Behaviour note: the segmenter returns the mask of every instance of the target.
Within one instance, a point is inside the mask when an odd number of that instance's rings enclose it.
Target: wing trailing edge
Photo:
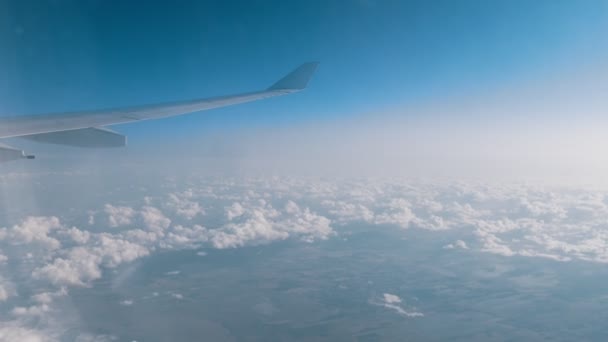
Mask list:
[[[73,130],[38,134],[23,136],[22,138],[42,143],[62,145],[86,148],[101,148],[122,147],[127,145],[127,137],[108,129],[91,127],[93,128],[88,128]]]
[[[120,147],[125,146],[127,141],[126,137],[102,127],[139,121],[164,118],[249,102],[289,94],[303,90],[307,85],[317,68],[319,62],[310,62],[301,65],[266,89],[260,91],[217,97],[125,108],[75,112],[59,114],[36,115],[5,117],[0,118],[0,138],[20,137],[38,142],[45,143],[89,148],[108,147]],[[0,162],[13,159],[34,158],[27,155],[21,150],[0,144]]]
[[[34,159],[34,156],[28,155],[26,155],[24,151],[20,149],[14,148],[10,146],[4,144],[0,144],[0,162],[4,162],[22,159]]]

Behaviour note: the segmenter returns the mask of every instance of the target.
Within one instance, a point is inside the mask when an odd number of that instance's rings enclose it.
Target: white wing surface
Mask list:
[[[269,88],[261,91],[218,97],[179,102],[114,109],[43,115],[17,116],[0,118],[0,138],[17,137],[22,137],[40,142],[82,147],[116,147],[126,145],[126,137],[101,127],[106,126],[175,116],[274,97],[289,94],[303,90],[312,76],[317,67],[317,62],[303,64],[281,79]],[[5,153],[11,156],[6,158],[0,158],[0,161],[16,159],[20,155],[31,158],[17,149],[3,145],[0,149],[0,154]]]

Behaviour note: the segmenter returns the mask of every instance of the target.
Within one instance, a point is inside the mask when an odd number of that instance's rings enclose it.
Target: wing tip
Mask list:
[[[304,90],[315,72],[319,64],[318,60],[313,62],[308,62],[301,65],[285,76],[268,88],[268,90]]]

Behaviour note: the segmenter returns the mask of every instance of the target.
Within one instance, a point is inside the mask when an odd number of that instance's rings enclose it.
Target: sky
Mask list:
[[[352,340],[356,338],[378,340],[606,340],[608,237],[608,173],[606,95],[608,88],[608,2],[603,0],[401,1],[360,0],[262,1],[190,1],[0,0],[0,116],[52,113],[162,103],[265,89],[301,63],[319,60],[320,66],[305,92],[173,118],[111,127],[129,138],[127,148],[94,150],[45,145],[13,138],[1,141],[36,155],[36,159],[0,164],[0,341],[116,341],[195,340],[203,335],[212,340]]]
[[[602,130],[606,74],[608,7],[605,1],[344,1],[203,1],[159,2],[147,3],[115,1],[3,1],[0,5],[0,47],[4,51],[0,58],[0,115],[39,114],[167,102],[263,89],[304,61],[321,61],[320,68],[305,93],[166,120],[119,126],[117,130],[129,136],[130,151],[121,153],[151,156],[156,150],[171,155],[177,149],[191,156],[237,156],[242,159],[269,159],[280,162],[286,155],[297,156],[301,164],[312,158],[325,163],[347,157],[349,165],[373,158],[366,164],[383,164],[370,173],[385,169],[412,170],[411,165],[425,165],[424,172],[458,168],[466,164],[482,164],[477,173],[487,174],[495,159],[512,166],[514,161],[546,159],[540,174],[558,164],[585,164],[585,169],[608,167],[608,160],[598,160],[598,144],[607,143]],[[373,157],[388,156],[377,162]]]

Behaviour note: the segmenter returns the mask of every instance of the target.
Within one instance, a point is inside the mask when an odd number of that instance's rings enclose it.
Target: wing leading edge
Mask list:
[[[303,90],[307,85],[318,65],[317,61],[303,64],[265,90],[226,96],[179,102],[116,109],[44,115],[20,116],[0,118],[0,138],[17,137],[23,137],[40,142],[83,147],[111,147],[120,146],[123,137],[125,146],[126,138],[114,132],[100,128],[106,126],[146,120],[157,119],[180,115],[269,98],[293,93]]]

